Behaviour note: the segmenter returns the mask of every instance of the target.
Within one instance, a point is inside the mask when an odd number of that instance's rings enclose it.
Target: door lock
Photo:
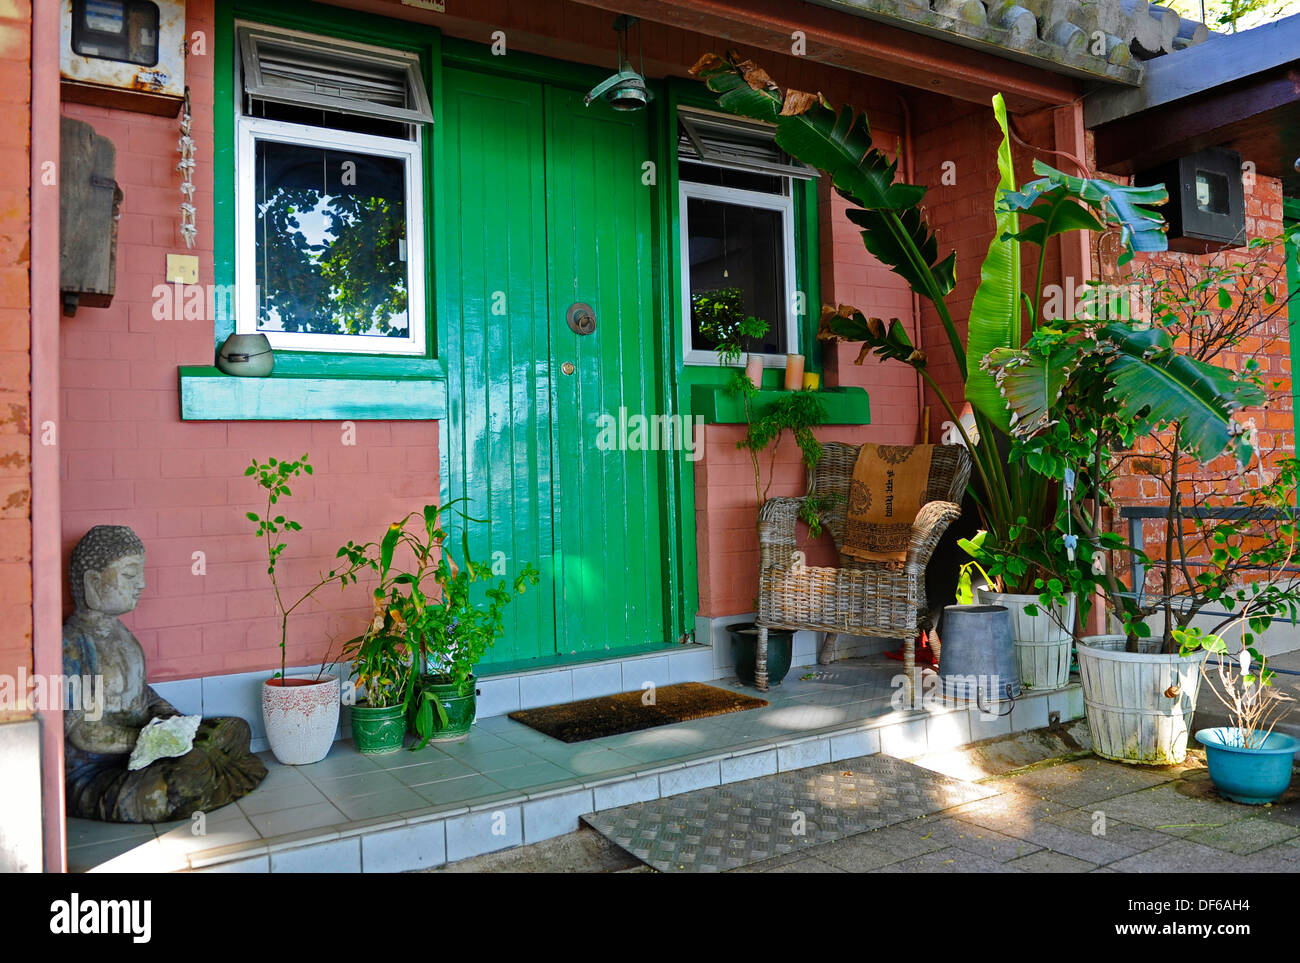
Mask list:
[[[580,336],[592,334],[596,330],[597,322],[594,312],[590,305],[582,302],[576,302],[569,307],[566,316],[566,321],[571,330]]]
[[[565,361],[561,366],[561,370],[564,375],[573,375],[576,369],[574,363]]]

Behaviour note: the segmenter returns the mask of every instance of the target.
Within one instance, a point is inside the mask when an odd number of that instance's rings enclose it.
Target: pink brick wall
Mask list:
[[[177,119],[66,104],[65,113],[91,123],[117,145],[117,176],[125,192],[120,226],[117,293],[111,309],[84,309],[62,323],[62,427],[63,531],[65,556],[91,525],[129,524],[146,544],[148,588],[137,610],[124,619],[143,644],[153,681],[263,669],[279,664],[278,631],[261,548],[244,513],[257,508],[258,488],[242,473],[251,458],[311,456],[317,473],[296,483],[284,513],[305,526],[284,555],[285,588],[307,585],[346,540],[376,541],[391,521],[438,498],[436,422],[357,422],[355,446],[345,446],[339,422],[181,422],[176,366],[213,362],[212,322],[154,320],[152,289],[164,280],[165,254],[185,252],[178,228]],[[326,590],[290,621],[289,664],[307,664],[324,656],[331,638],[346,639],[362,629],[369,606],[365,589]],[[201,283],[212,282],[212,65],[209,57],[190,57],[187,67],[197,138],[197,197]],[[212,0],[190,0],[187,29],[212,31]],[[206,575],[193,575],[194,552],[204,552]]]

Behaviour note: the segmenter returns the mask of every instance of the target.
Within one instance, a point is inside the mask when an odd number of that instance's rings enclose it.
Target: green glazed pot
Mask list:
[[[351,725],[355,747],[359,752],[367,754],[385,754],[402,749],[407,729],[403,705],[377,708],[362,703],[351,707]]]
[[[747,685],[755,685],[757,629],[753,622],[728,624],[727,629],[732,641],[734,661],[738,678]],[[769,628],[768,635],[767,669],[769,686],[779,686],[791,668],[792,654],[793,630]]]
[[[422,690],[432,692],[437,698],[447,715],[447,723],[444,727],[436,712],[433,717],[433,733],[430,742],[445,742],[463,740],[468,734],[476,716],[476,677],[472,675],[463,683],[448,682],[446,676],[421,675],[420,682]],[[411,731],[415,733],[413,712],[408,718]]]

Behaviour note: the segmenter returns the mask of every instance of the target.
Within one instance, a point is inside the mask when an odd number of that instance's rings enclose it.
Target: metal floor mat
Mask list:
[[[661,872],[720,872],[928,814],[997,794],[996,790],[948,777],[885,755],[870,755],[681,794],[583,816],[583,821],[622,848]]]

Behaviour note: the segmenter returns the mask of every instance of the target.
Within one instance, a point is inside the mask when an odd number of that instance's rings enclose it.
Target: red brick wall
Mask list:
[[[25,0],[0,5],[0,124],[7,134],[0,148],[0,164],[7,173],[0,190],[0,617],[5,629],[0,635],[0,675],[32,670],[31,493],[30,449],[32,441],[30,339],[30,175],[31,7]],[[19,715],[0,712],[0,722]]]
[[[242,472],[252,458],[311,456],[317,472],[292,484],[293,496],[281,509],[304,526],[286,551],[282,565],[285,593],[309,585],[347,540],[377,541],[389,522],[438,498],[437,425],[430,422],[357,422],[355,446],[345,446],[339,422],[181,422],[179,415],[177,365],[213,363],[212,321],[160,321],[153,319],[153,287],[164,281],[165,255],[186,252],[178,232],[177,119],[66,104],[65,113],[91,123],[117,146],[117,177],[125,192],[120,224],[117,293],[111,309],[83,308],[62,323],[62,430],[63,532],[65,556],[93,524],[129,524],[146,544],[148,588],[137,610],[124,618],[145,649],[151,679],[160,680],[263,669],[279,663],[278,630],[261,547],[244,512],[259,509],[257,487]],[[366,590],[356,586],[345,593],[331,587],[298,612],[290,623],[289,664],[309,664],[325,655],[331,637],[345,640],[360,631],[369,608]],[[202,284],[213,281],[212,71],[211,56],[190,58],[187,67],[197,145],[196,199]],[[187,30],[212,30],[212,0],[190,0]],[[206,575],[193,574],[194,552],[204,552]]]
[[[1273,317],[1265,322],[1263,312],[1255,315],[1262,323],[1234,349],[1223,352],[1216,362],[1239,372],[1250,357],[1255,359],[1264,378],[1269,400],[1266,407],[1238,413],[1238,421],[1254,419],[1258,432],[1258,447],[1261,459],[1238,477],[1233,458],[1227,454],[1200,468],[1188,459],[1180,465],[1181,489],[1186,499],[1226,496],[1229,501],[1259,485],[1261,460],[1266,471],[1281,458],[1296,456],[1291,347],[1286,309],[1265,308]],[[1277,178],[1257,177],[1246,193],[1246,229],[1249,237],[1274,237],[1282,230],[1282,188]],[[1173,268],[1213,264],[1227,265],[1247,259],[1249,253],[1239,248],[1202,256],[1170,252],[1154,255],[1139,255],[1134,261],[1135,271],[1158,278],[1167,276]],[[1161,480],[1128,467],[1113,485],[1113,495],[1121,505],[1166,505],[1170,494]],[[1286,279],[1281,248],[1272,249],[1258,276],[1271,277],[1276,271],[1279,276],[1271,290],[1280,303],[1286,298]],[[1162,545],[1165,535],[1165,522],[1154,520],[1143,523],[1146,545]],[[1155,453],[1157,445],[1148,439],[1137,451]],[[1116,530],[1127,536],[1127,528],[1114,521]],[[1157,572],[1152,571],[1150,585],[1154,589]]]

